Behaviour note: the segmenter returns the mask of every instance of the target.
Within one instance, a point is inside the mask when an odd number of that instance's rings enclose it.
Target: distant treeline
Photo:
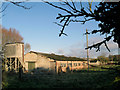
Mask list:
[[[114,61],[120,61],[120,55],[109,55],[108,59],[109,57],[109,60]]]
[[[115,61],[120,62],[120,55],[109,55],[108,57],[102,56],[98,56],[97,59],[98,60],[102,62]]]

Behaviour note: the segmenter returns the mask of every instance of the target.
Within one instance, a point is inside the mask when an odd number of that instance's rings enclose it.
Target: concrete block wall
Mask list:
[[[41,55],[38,55],[37,60],[36,64],[37,62],[37,67],[41,67],[45,69],[49,69],[50,67],[50,63],[49,59]]]
[[[24,61],[26,66],[26,70],[28,70],[28,62],[35,62],[35,68],[42,68],[46,70],[51,70],[55,71],[55,64],[54,60],[52,60],[48,58],[47,58],[44,56],[39,54],[31,53],[27,53],[24,58]]]

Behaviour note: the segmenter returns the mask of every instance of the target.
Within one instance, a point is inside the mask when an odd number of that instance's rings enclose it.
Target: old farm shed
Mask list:
[[[66,68],[69,67],[70,70],[76,70],[86,68],[88,67],[87,62],[86,60],[74,57],[68,57],[61,55],[50,54],[42,53],[31,51],[25,55],[24,58],[25,63],[26,67],[26,70],[30,71],[29,70],[37,69],[41,68],[39,69],[47,70],[55,72],[58,72],[58,69],[61,68],[63,72],[66,72]]]

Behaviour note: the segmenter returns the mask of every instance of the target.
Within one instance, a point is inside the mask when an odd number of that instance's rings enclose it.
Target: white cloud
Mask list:
[[[58,49],[57,53],[60,54],[64,54],[65,53],[63,49]]]
[[[78,43],[72,45],[66,48],[64,48],[58,49],[57,53],[59,54],[63,54],[67,56],[84,57],[83,58],[87,56],[87,50],[85,50],[86,44],[87,43],[82,44],[78,42]],[[109,48],[111,51],[110,53],[106,48],[104,44],[100,47],[100,51],[98,52],[97,53],[95,48],[93,48],[90,50],[89,51],[89,57],[92,58],[96,58],[98,56],[103,55],[107,56],[111,54],[117,54],[118,52],[118,47],[116,43],[114,43],[111,39],[107,44]],[[93,42],[96,42],[94,43],[102,41],[103,39],[99,37],[95,37],[90,39],[89,40],[89,45],[93,45]]]

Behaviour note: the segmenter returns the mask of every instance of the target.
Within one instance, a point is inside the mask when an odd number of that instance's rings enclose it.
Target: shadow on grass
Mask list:
[[[54,73],[52,73],[45,71],[39,72],[37,69],[37,72],[33,71],[34,72],[24,73],[22,74],[22,78],[23,79],[19,80],[18,75],[18,73],[12,72],[3,72],[3,80],[4,84],[3,88],[94,88],[102,88],[113,89],[119,87],[120,82],[119,81],[113,82],[115,81],[115,77],[117,77],[117,75],[116,71],[112,70],[100,70],[98,69],[94,70],[90,69],[89,72],[86,68],[86,70],[72,71],[74,72],[64,73],[60,73],[59,75]]]

